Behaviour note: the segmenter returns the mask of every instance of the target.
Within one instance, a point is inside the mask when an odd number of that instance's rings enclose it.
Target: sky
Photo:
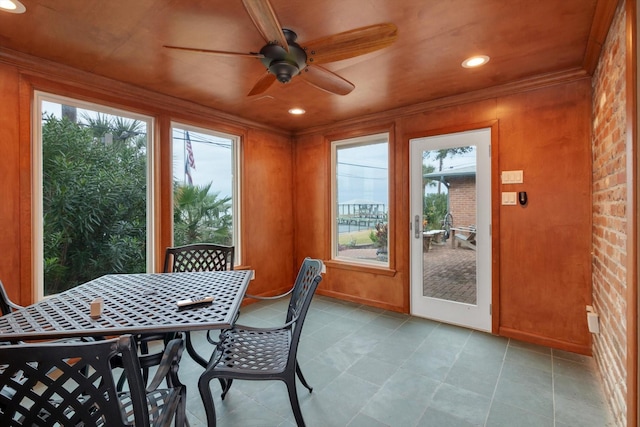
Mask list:
[[[388,172],[388,142],[375,144],[338,148],[336,160],[337,164],[337,189],[338,203],[344,203],[356,199],[365,199],[388,205],[388,193],[389,187]]]
[[[449,156],[443,160],[443,171],[448,169],[475,165],[476,161],[476,150],[474,145],[472,150],[466,153],[457,155],[453,157]],[[435,171],[439,171],[439,162],[434,156],[438,153],[434,151],[427,158],[423,159],[423,164],[429,166],[433,166]],[[438,189],[437,185],[432,186],[427,186],[425,194],[437,193]],[[442,186],[441,188],[442,192],[446,192],[446,188]]]
[[[232,145],[233,141],[229,138],[225,138],[217,135],[201,133],[190,130],[189,135],[193,152],[195,167],[189,169],[194,185],[201,186],[212,184],[210,191],[219,193],[220,197],[227,197],[232,195],[233,180],[232,179],[233,169]],[[183,183],[188,181],[185,171],[186,130],[176,125],[173,131],[173,179]]]
[[[389,195],[388,164],[388,143],[382,143],[344,148],[339,148],[337,157],[338,173],[338,203],[343,203],[355,199],[364,199],[382,203],[388,206]],[[443,160],[443,170],[458,167],[475,165],[475,147],[472,151],[453,157],[448,157]],[[432,165],[437,171],[439,167],[439,161],[435,159],[435,153],[422,161],[426,165]],[[427,193],[437,193],[437,185],[426,189]]]

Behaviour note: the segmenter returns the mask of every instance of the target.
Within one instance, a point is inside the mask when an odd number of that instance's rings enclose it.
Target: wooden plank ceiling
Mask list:
[[[165,49],[163,44],[246,53],[259,51],[265,43],[240,0],[68,0],[22,0],[28,10],[23,14],[0,13],[0,54],[18,51],[200,104],[247,119],[292,132],[408,106],[552,73],[583,71],[589,75],[617,2],[610,0],[400,0],[270,0],[281,26],[296,31],[300,44],[345,31],[374,24],[389,22],[398,26],[398,39],[392,46],[354,58],[322,65],[354,84],[355,88],[350,94],[342,96],[320,90],[295,77],[286,85],[277,82],[261,95],[247,97],[248,92],[267,71],[258,58],[209,55]],[[475,54],[489,55],[490,63],[478,69],[463,69],[460,62]],[[286,112],[293,107],[302,107],[308,113],[294,118]]]

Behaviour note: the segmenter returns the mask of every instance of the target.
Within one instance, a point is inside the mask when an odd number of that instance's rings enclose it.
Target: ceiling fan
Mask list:
[[[268,71],[254,86],[247,96],[257,95],[264,92],[277,80],[282,83],[287,83],[298,74],[303,80],[311,85],[334,94],[345,95],[351,92],[355,87],[352,83],[319,65],[363,55],[389,46],[397,39],[397,27],[390,23],[379,24],[358,28],[302,44],[297,44],[297,34],[291,30],[282,28],[272,7],[269,0],[243,0],[244,6],[261,35],[267,43],[259,52],[241,53],[165,45],[165,48],[218,55],[249,57],[258,58]]]

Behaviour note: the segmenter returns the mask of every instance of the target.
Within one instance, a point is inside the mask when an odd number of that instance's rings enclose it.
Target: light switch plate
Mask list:
[[[522,170],[518,170],[516,171],[512,171],[512,183],[523,183],[523,172]]]
[[[523,183],[523,171],[521,170],[516,170],[514,171],[502,171],[501,177],[502,183],[503,184],[510,184]]]
[[[516,205],[517,203],[517,193],[515,192],[502,192],[502,205]]]

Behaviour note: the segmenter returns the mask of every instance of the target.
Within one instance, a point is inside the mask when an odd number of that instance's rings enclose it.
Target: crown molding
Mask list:
[[[152,91],[133,85],[61,64],[54,61],[44,59],[16,51],[0,47],[0,62],[17,67],[22,76],[34,78],[41,81],[49,81],[82,91],[86,91],[105,96],[109,99],[117,98],[122,104],[143,105],[147,109],[159,114],[178,114],[182,116],[191,115],[209,120],[219,121],[229,125],[236,126],[247,129],[268,131],[288,136],[292,136],[291,132],[261,123],[238,117],[234,115],[189,101]]]
[[[584,79],[591,76],[582,68],[574,68],[563,71],[538,75],[502,85],[494,86],[462,94],[432,100],[421,103],[347,120],[307,129],[295,133],[295,137],[330,131],[335,131],[337,127],[347,127],[372,121],[382,121],[419,114],[430,110],[464,104],[537,89]]]

